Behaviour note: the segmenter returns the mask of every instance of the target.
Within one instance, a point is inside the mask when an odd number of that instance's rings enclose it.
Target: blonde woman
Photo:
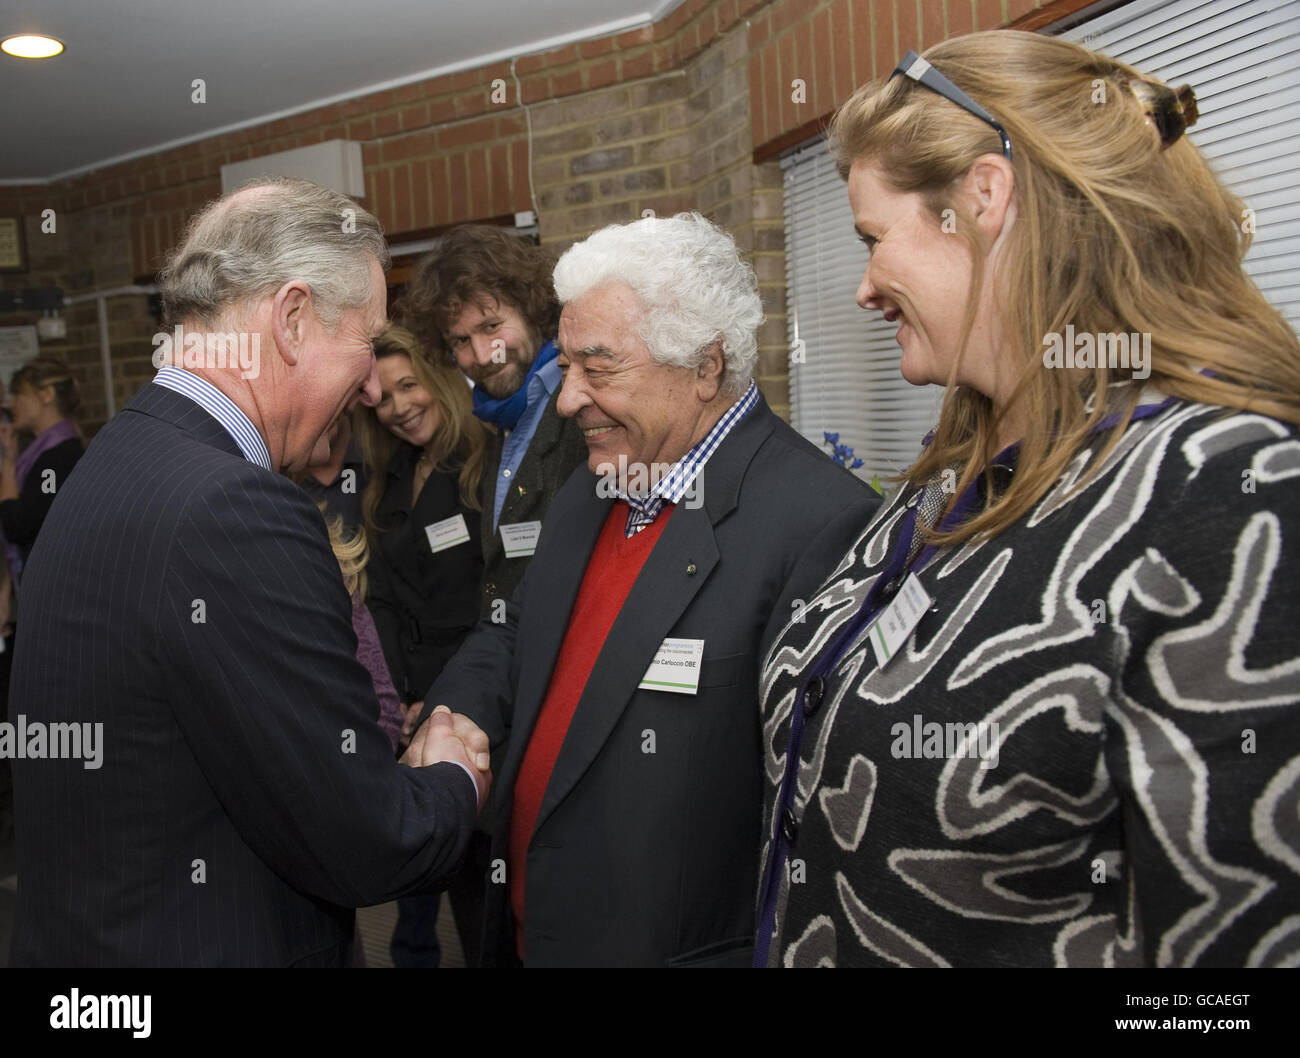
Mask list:
[[[352,601],[352,622],[357,641],[357,658],[368,671],[379,705],[378,721],[396,752],[402,740],[403,711],[389,673],[373,617],[365,603],[369,549],[364,529],[360,525],[349,526],[345,516],[332,509],[328,500],[337,498],[327,486],[335,485],[338,469],[343,460],[341,449],[346,449],[350,435],[350,424],[346,415],[328,432],[329,455],[323,463],[310,463],[302,474],[296,476],[296,482],[315,498],[325,492],[326,500],[316,499],[324,518],[331,548],[339,565],[344,585]]]
[[[376,618],[397,690],[406,704],[419,700],[477,619],[482,560],[478,533],[480,513],[478,494],[486,439],[484,427],[472,415],[469,387],[453,369],[432,365],[409,331],[393,326],[376,340],[375,348],[382,391],[381,401],[374,409],[359,409],[356,423],[370,477],[362,496],[363,517],[372,544],[370,604]]]
[[[433,365],[410,331],[392,326],[374,342],[382,393],[378,406],[357,410],[356,425],[370,477],[362,496],[362,510],[372,549],[368,598],[392,677],[405,709],[404,739],[418,720],[423,695],[478,619],[483,560],[481,551],[479,489],[487,437],[484,426],[473,416],[469,386],[454,368]],[[436,966],[441,956],[434,928],[438,896],[403,897],[392,945],[393,964],[400,967]]]
[[[768,786],[756,962],[761,965],[1273,965],[1293,960],[1300,933],[1300,831],[1296,811],[1300,733],[1300,343],[1242,270],[1244,206],[1220,184],[1184,131],[1196,118],[1194,98],[1115,60],[1036,33],[996,32],[955,39],[906,57],[890,80],[860,88],[836,115],[831,134],[859,233],[871,254],[857,302],[899,323],[900,371],[910,382],[947,388],[938,426],[899,490],[769,652],[761,687]]]

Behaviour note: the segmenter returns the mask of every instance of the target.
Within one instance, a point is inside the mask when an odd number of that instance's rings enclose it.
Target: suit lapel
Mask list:
[[[529,598],[539,601],[525,615],[518,635],[520,684],[529,694],[515,703],[510,746],[502,768],[501,787],[511,786],[531,736],[568,628],[569,618],[597,540],[612,503],[596,495],[595,477],[586,473],[588,486],[576,489],[577,501],[563,509],[553,505],[546,525],[547,535],[564,542],[554,555],[542,556],[544,560],[531,562],[527,573]]]
[[[631,701],[658,648],[706,582],[719,558],[712,525],[704,510],[675,510],[669,523],[643,567],[601,650],[566,734],[547,787],[537,819],[538,828],[572,790],[603,747]],[[696,567],[693,575],[686,572],[689,565]]]
[[[547,482],[539,467],[559,442],[566,422],[558,414],[555,407],[559,392],[558,388],[551,396],[515,474],[515,479],[508,488],[502,509],[500,525],[529,520],[541,504],[546,488],[559,489],[567,475],[554,482]],[[520,492],[522,481],[542,482],[541,486],[535,486],[528,492]]]
[[[497,557],[497,552],[503,548],[499,535],[493,527],[493,514],[495,507],[495,490],[503,451],[504,437],[492,427],[488,427],[490,434],[479,489],[480,508],[483,513],[480,525],[481,549],[485,567],[490,567]]]

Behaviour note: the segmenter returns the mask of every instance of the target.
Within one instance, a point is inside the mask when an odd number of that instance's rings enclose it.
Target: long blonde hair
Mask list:
[[[346,535],[343,518],[338,515],[330,516],[326,502],[320,501],[317,506],[321,513],[327,529],[330,547],[339,566],[344,585],[349,594],[364,599],[367,585],[365,571],[369,557],[369,547],[364,526],[359,526],[351,536]],[[305,470],[288,476],[294,483],[305,488],[308,474]]]
[[[1252,228],[1242,202],[1220,183],[1186,135],[1164,144],[1149,117],[1152,98],[1170,99],[1172,90],[1119,61],[1065,41],[1018,31],[993,31],[957,38],[929,48],[924,57],[1004,124],[1013,146],[1017,219],[1007,239],[1005,266],[995,287],[1005,355],[1020,368],[1011,398],[1026,423],[1013,483],[964,525],[929,538],[943,546],[1000,532],[1021,517],[1050,489],[1108,414],[1120,413],[1102,454],[1118,441],[1140,396],[1130,371],[1105,366],[1047,370],[1042,359],[1045,336],[1066,332],[1151,334],[1150,383],[1168,395],[1231,409],[1249,409],[1300,425],[1300,341],[1241,268]],[[939,94],[900,76],[889,83],[864,85],[838,110],[829,132],[840,172],[845,179],[854,161],[869,160],[894,190],[920,193],[936,224],[944,209],[957,209],[959,233],[971,248],[974,264],[962,334],[933,441],[902,479],[919,485],[952,466],[960,475],[954,497],[979,476],[995,453],[999,414],[985,395],[954,383],[977,306],[985,251],[953,190],[981,154],[1002,152],[996,131]]]
[[[376,358],[401,355],[408,358],[415,378],[434,398],[438,411],[438,420],[431,443],[436,469],[444,471],[458,469],[458,485],[461,502],[472,511],[480,508],[478,492],[484,466],[487,441],[486,427],[473,414],[469,385],[457,369],[432,363],[412,333],[404,328],[391,326],[374,341]],[[378,420],[372,408],[358,408],[354,421],[370,476],[363,494],[362,507],[366,526],[372,532],[380,531],[375,517],[387,483],[390,464],[400,442]]]
[[[328,516],[326,504],[318,503],[325,520],[331,548],[339,565],[345,587],[349,594],[364,599],[366,590],[365,568],[368,562],[368,545],[364,527],[359,527],[351,537],[345,536],[342,516]]]

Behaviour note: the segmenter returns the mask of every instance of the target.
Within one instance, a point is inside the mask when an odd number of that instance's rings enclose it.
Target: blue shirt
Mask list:
[[[185,370],[170,365],[161,367],[152,382],[189,397],[215,418],[231,436],[247,460],[272,471],[269,451],[264,440],[242,410],[215,386],[200,377]]]
[[[509,487],[531,442],[546,406],[561,380],[561,371],[557,361],[553,360],[541,368],[529,379],[525,407],[514,429],[506,433],[496,480],[494,501],[493,530],[497,529],[501,513]]]

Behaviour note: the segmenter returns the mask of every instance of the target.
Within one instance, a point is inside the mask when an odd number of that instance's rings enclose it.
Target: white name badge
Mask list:
[[[693,695],[697,693],[704,646],[704,640],[692,639],[664,639],[638,688]]]
[[[538,542],[542,526],[541,521],[531,521],[498,526],[507,558],[528,557],[534,555]]]
[[[870,626],[868,636],[880,667],[884,667],[907,639],[922,617],[930,607],[932,600],[921,585],[915,573],[910,573],[898,593]]]
[[[470,540],[470,536],[463,514],[457,514],[451,517],[431,524],[425,527],[431,551],[437,553]]]

